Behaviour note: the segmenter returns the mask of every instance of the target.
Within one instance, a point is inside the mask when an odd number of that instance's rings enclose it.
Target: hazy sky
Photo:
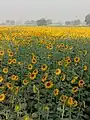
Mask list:
[[[84,20],[85,15],[89,13],[90,13],[90,0],[0,0],[0,20],[10,19],[19,20],[36,20],[42,18],[42,17],[49,18],[55,21],[59,21],[72,20],[76,18],[76,16],[82,20]]]

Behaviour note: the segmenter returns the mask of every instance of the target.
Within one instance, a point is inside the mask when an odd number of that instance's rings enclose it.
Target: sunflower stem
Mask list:
[[[39,106],[40,98],[40,94],[39,89],[37,89],[38,93],[37,91],[38,97],[38,108],[39,116],[39,120],[40,120],[40,115]]]
[[[71,107],[70,105],[69,114],[69,120],[73,120],[71,118]]]
[[[64,112],[65,106],[63,103],[62,115],[62,120],[63,120],[64,116]]]

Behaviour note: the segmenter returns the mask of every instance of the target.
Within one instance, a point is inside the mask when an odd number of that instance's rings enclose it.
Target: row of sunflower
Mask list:
[[[65,118],[78,120],[80,119],[82,120],[85,113],[85,109],[87,109],[86,102],[87,98],[90,96],[89,92],[90,86],[90,49],[89,51],[90,44],[90,40],[83,39],[79,41],[79,39],[75,40],[76,38],[73,40],[60,40],[56,37],[48,36],[50,35],[46,28],[37,28],[33,29],[27,28],[27,32],[25,33],[26,28],[21,27],[20,30],[17,26],[17,28],[9,28],[7,33],[7,29],[5,28],[5,34],[8,34],[10,32],[16,32],[11,35],[11,39],[13,35],[15,40],[11,40],[7,42],[5,40],[0,40],[0,74],[0,120],[21,120],[19,119],[27,120],[60,120],[60,119],[64,120]],[[49,35],[43,39],[40,36],[42,32],[42,36],[47,33]],[[54,31],[56,28],[48,28],[55,36]],[[70,31],[73,29],[76,31],[76,28],[66,28]],[[87,32],[89,28],[83,28],[83,33],[85,29]],[[57,28],[57,31],[62,33],[60,30],[61,28]],[[32,31],[38,29],[38,33]],[[31,33],[35,35],[31,38]],[[43,35],[44,29],[46,31]],[[62,28],[62,30],[62,31],[66,29]],[[39,37],[36,37],[37,33]],[[8,31],[12,29],[13,31]],[[18,32],[23,31],[20,33]],[[23,39],[20,38],[23,37]]]

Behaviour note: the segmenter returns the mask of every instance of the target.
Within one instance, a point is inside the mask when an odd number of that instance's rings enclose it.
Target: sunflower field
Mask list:
[[[14,27],[0,27],[0,120],[89,120],[90,110],[90,27],[32,27],[16,26]]]

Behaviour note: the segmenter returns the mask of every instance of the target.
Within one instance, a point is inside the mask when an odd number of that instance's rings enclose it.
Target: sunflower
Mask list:
[[[12,63],[14,63],[15,64],[17,60],[16,59],[12,59]]]
[[[18,65],[22,65],[23,63],[19,61],[18,64]]]
[[[72,50],[73,48],[73,46],[69,46],[69,50]]]
[[[60,47],[64,48],[64,46],[65,46],[63,42],[62,44],[61,42]]]
[[[0,94],[0,102],[2,102],[5,98],[5,94]]]
[[[48,81],[44,83],[45,87],[45,88],[49,89],[53,87],[53,82],[52,81]]]
[[[80,57],[75,57],[74,60],[75,63],[79,63],[80,61]]]
[[[66,61],[68,65],[69,64],[71,63],[71,59],[69,59]]]
[[[13,52],[9,52],[8,55],[9,57],[13,57]]]
[[[66,50],[70,47],[68,45],[65,45],[65,50]]]
[[[16,75],[12,75],[11,78],[12,80],[16,81],[20,78]]]
[[[73,106],[75,107],[79,104],[78,103],[75,99],[73,102]]]
[[[46,81],[48,77],[48,73],[45,73],[42,78],[42,82],[45,82]]]
[[[44,64],[41,66],[41,69],[42,71],[46,71],[48,67],[46,66],[48,65]]]
[[[72,88],[72,93],[76,93],[78,91],[78,87],[76,86]]]
[[[33,66],[32,64],[29,64],[28,67],[29,70],[32,70]]]
[[[3,73],[7,74],[8,72],[8,68],[3,68]]]
[[[73,85],[76,81],[76,79],[72,79],[71,82]]]
[[[29,81],[27,80],[23,80],[23,84],[26,85],[28,85]]]
[[[13,88],[13,87],[12,83],[6,83],[7,88],[8,88],[12,90]]]
[[[0,56],[3,56],[4,55],[4,51],[0,51]]]
[[[79,87],[83,87],[85,83],[84,80],[79,80],[78,85]]]
[[[74,103],[73,97],[69,97],[67,102],[68,104],[68,105],[72,106]]]
[[[56,75],[60,75],[61,73],[61,69],[57,68],[59,69],[56,69],[55,73]]]
[[[61,80],[64,81],[66,79],[66,75],[67,74],[63,73],[62,74]]]
[[[65,95],[61,95],[60,100],[61,102],[65,103],[67,101],[68,97]]]
[[[32,73],[30,73],[30,79],[33,80],[36,78],[36,74]]]
[[[63,62],[64,61],[58,61],[58,65],[61,66],[62,66]]]
[[[54,92],[54,94],[56,97],[59,93],[59,89],[54,89],[53,94]]]
[[[37,59],[32,58],[34,59],[32,59],[32,64],[36,64],[37,63]]]
[[[32,72],[37,75],[38,73],[38,69],[36,69]]]
[[[50,54],[48,54],[48,59],[52,57],[52,55]]]
[[[37,59],[37,58],[34,54],[32,58],[33,59]]]
[[[15,89],[15,93],[16,95],[19,91],[19,87],[18,85]]]
[[[19,78],[17,74],[15,80],[17,81]]]
[[[10,53],[11,51],[11,49],[7,49],[7,53]]]
[[[68,55],[65,59],[65,61],[70,60],[71,59]]]
[[[12,64],[12,59],[9,59],[8,62],[9,65]]]
[[[83,65],[85,66],[83,67],[84,71],[87,71],[88,69],[87,65]]]
[[[4,79],[0,74],[0,81],[1,83]]]
[[[47,49],[52,50],[53,49],[53,45],[51,44],[50,44],[46,46]]]

